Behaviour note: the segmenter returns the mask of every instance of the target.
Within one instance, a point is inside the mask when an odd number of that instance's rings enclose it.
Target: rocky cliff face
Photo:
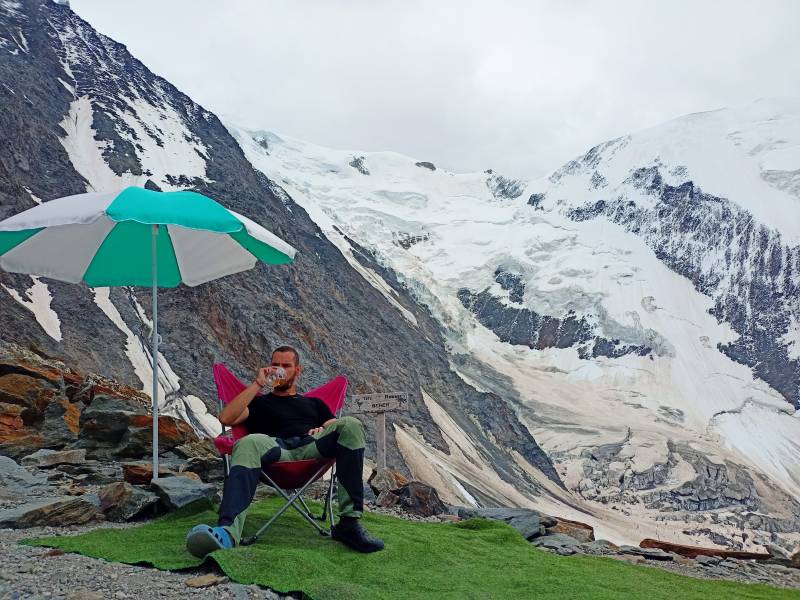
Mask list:
[[[266,360],[271,347],[288,342],[297,346],[305,362],[308,388],[340,372],[350,379],[352,392],[408,390],[413,397],[408,414],[391,415],[389,422],[414,427],[426,447],[447,451],[447,443],[420,396],[423,387],[474,440],[480,440],[481,458],[494,465],[500,480],[534,497],[541,492],[540,480],[560,484],[552,464],[501,396],[478,392],[451,370],[441,332],[426,310],[398,285],[391,293],[409,314],[405,316],[352,267],[289,194],[250,165],[236,141],[214,116],[128,54],[125,47],[98,33],[65,6],[37,0],[0,3],[0,93],[4,108],[0,113],[0,211],[6,216],[52,198],[97,189],[119,189],[130,183],[166,190],[187,187],[207,195],[265,225],[299,250],[296,263],[288,268],[263,267],[198,287],[160,291],[160,330],[164,337],[161,384],[165,393],[165,412],[190,420],[197,430],[213,429],[213,420],[201,414],[216,401],[210,365],[221,360],[246,379]],[[147,390],[150,300],[148,290],[129,289],[95,290],[0,272],[0,338],[64,359],[85,372],[101,373]],[[390,428],[390,463],[404,465]]]

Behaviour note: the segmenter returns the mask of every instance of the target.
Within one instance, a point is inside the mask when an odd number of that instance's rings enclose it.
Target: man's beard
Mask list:
[[[273,387],[273,391],[288,391],[294,384],[296,379],[296,375],[290,379],[285,381],[282,385]]]

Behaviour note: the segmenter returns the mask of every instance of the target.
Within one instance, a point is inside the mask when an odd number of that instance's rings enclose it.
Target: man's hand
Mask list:
[[[271,367],[264,367],[258,370],[254,383],[258,385],[263,388],[268,385],[268,377],[277,370],[276,367],[269,366]]]
[[[312,436],[319,432],[323,431],[324,427],[316,427],[318,428],[313,428],[308,431],[308,435],[312,435]]]

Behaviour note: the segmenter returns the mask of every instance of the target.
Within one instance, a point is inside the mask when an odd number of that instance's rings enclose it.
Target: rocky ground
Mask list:
[[[218,600],[245,600],[287,598],[257,586],[246,586],[228,581],[217,567],[211,566],[177,572],[163,571],[148,567],[125,565],[44,548],[30,547],[16,543],[27,537],[52,535],[56,533],[81,533],[101,526],[108,527],[108,523],[69,528],[38,527],[22,530],[0,530],[0,553],[3,557],[3,563],[0,567],[0,599],[98,600],[115,599],[159,600],[185,598],[190,594],[194,598],[206,598]]]

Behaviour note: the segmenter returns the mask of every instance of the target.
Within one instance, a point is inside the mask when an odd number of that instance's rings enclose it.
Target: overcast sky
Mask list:
[[[800,0],[534,1],[390,1],[138,0],[71,0],[72,8],[101,32],[127,45],[137,58],[217,115],[252,128],[265,129],[340,149],[393,150],[460,172],[493,169],[511,176],[530,178],[550,171],[599,142],[691,112],[746,104],[760,97],[800,96]]]

